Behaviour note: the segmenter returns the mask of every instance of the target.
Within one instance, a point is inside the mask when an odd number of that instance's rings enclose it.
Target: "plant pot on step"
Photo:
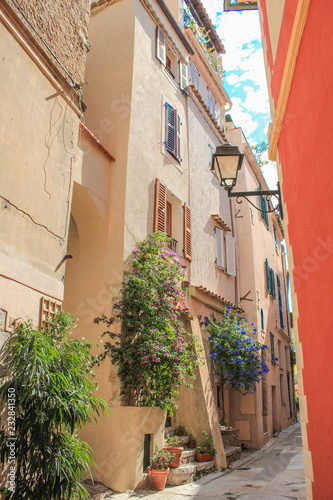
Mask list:
[[[170,468],[175,468],[179,467],[181,459],[182,450],[183,452],[184,448],[182,447],[164,447],[164,450],[168,451],[170,454],[174,454],[174,457],[170,465]]]
[[[214,454],[212,453],[196,453],[195,456],[196,461],[199,462],[205,462],[212,461],[214,458]]]
[[[167,477],[169,472],[169,468],[165,469],[151,469],[148,471],[149,475],[150,485],[151,489],[158,490],[162,490],[165,488]]]
[[[187,444],[188,448],[193,449],[195,449],[197,445],[196,441],[189,441]]]

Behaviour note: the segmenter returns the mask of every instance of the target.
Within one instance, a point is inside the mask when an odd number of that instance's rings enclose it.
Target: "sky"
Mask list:
[[[238,12],[223,12],[223,0],[203,0],[203,4],[225,47],[226,54],[222,56],[223,69],[227,72],[224,78],[224,86],[233,104],[230,114],[236,127],[241,127],[250,145],[267,141],[267,127],[271,120],[265,71],[261,40],[261,35],[258,10],[253,10]],[[274,189],[276,185],[276,170],[275,165],[270,161],[263,171],[270,188]]]

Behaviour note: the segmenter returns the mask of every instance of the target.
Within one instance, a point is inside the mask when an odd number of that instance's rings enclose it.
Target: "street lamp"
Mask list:
[[[240,170],[242,165],[244,154],[240,153],[238,147],[228,143],[217,147],[212,159],[212,165],[211,169],[215,173],[220,184],[228,193],[228,197],[235,197],[238,204],[243,203],[241,198],[245,198],[254,208],[263,213],[280,212],[281,219],[283,219],[283,215],[281,203],[281,196],[279,182],[277,190],[250,191],[246,192],[232,192],[233,187],[236,185],[238,171]],[[258,196],[264,196],[268,202],[271,196],[275,196],[278,201],[277,206],[269,210],[265,210],[254,205],[247,197]]]

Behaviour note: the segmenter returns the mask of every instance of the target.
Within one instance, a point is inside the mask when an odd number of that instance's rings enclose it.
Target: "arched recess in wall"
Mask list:
[[[107,296],[107,286],[109,271],[108,229],[106,223],[102,218],[92,197],[85,187],[75,182],[74,185],[67,253],[72,255],[72,259],[68,260],[66,264],[65,283],[65,291],[63,309],[76,315],[79,319],[79,332],[90,339],[94,335],[93,318],[105,311],[111,298]]]

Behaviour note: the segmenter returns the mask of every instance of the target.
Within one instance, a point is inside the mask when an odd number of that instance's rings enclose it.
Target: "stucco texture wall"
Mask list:
[[[333,35],[330,21],[333,15],[333,4],[328,0],[321,2],[311,2],[305,26],[278,147],[283,182],[282,187],[287,210],[288,241],[290,262],[292,272],[293,309],[297,324],[296,350],[297,356],[303,440],[307,482],[312,485],[313,498],[317,500],[331,497],[333,484],[331,465],[333,461],[333,447],[327,442],[327,436],[331,436],[331,417],[333,409],[331,355],[330,350],[333,321],[331,313],[333,261],[333,239],[331,217],[332,200],[331,141],[331,124],[333,104],[332,87],[333,76],[331,47],[333,42]]]
[[[83,81],[86,57],[86,53],[89,48],[88,35],[88,27],[90,7],[90,0],[46,0],[42,1],[38,0],[17,0],[17,4],[26,17],[53,52],[67,70],[74,80],[78,83]],[[4,0],[7,5],[18,17],[23,22],[25,29],[45,54],[50,55],[46,48],[25,20],[22,15],[10,0]]]

